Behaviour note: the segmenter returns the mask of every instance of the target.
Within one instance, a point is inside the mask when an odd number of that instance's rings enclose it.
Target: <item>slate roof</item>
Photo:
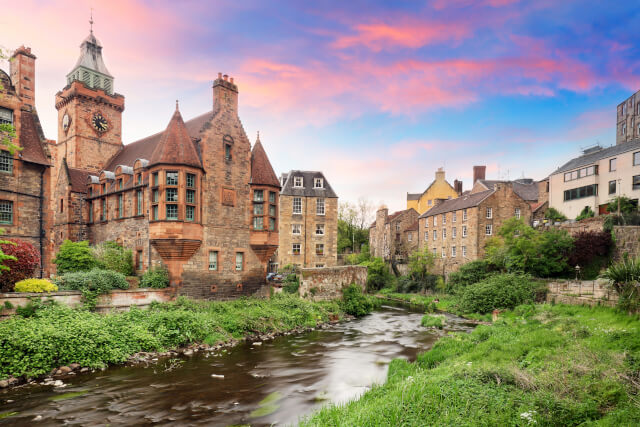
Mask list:
[[[80,47],[81,49],[81,53],[73,69],[81,66],[98,72],[110,77],[113,77],[107,69],[102,57],[102,46],[92,32],[82,43]]]
[[[458,210],[477,206],[488,197],[495,192],[494,188],[489,190],[483,191],[452,199],[447,200],[432,208],[419,217],[422,218]]]
[[[202,168],[200,159],[180,113],[176,105],[176,109],[166,129],[162,134],[149,160],[149,167],[160,164],[184,165],[193,167]]]
[[[21,111],[19,145],[24,148],[18,154],[23,161],[44,165],[51,165],[44,151],[43,146],[45,139],[36,113],[25,111]]]
[[[293,196],[312,197],[338,198],[337,194],[334,191],[323,173],[318,171],[308,171],[292,170],[287,174],[286,179],[282,187],[281,195]],[[303,187],[299,188],[293,186],[294,182],[294,177],[301,176],[303,177]],[[314,178],[323,178],[324,188],[313,188],[314,182]]]
[[[420,222],[416,221],[415,222],[404,230],[405,232],[410,231],[418,231],[419,229],[419,223]]]
[[[407,201],[419,200],[422,194],[423,193],[407,193]]]
[[[252,150],[251,157],[251,184],[267,185],[280,188],[280,183],[275,173],[264,149],[258,137]]]
[[[480,180],[478,181],[488,189],[494,189],[495,184],[502,183],[511,183],[513,188],[514,192],[524,200],[531,202],[536,202],[539,196],[538,193],[539,191],[537,182],[528,179],[526,180],[503,181],[497,180]]]
[[[111,159],[105,170],[114,171],[118,165],[122,165],[133,166],[137,159],[150,159],[156,146],[162,137],[163,131],[125,145],[122,150]],[[197,139],[204,127],[213,117],[213,112],[210,111],[185,122],[184,122],[187,132],[192,139]]]
[[[413,208],[403,210],[394,212],[390,215],[387,216],[385,224],[387,224],[394,220],[403,214],[411,210],[416,210]],[[368,227],[370,228],[374,227],[376,225],[376,221],[373,221],[371,225]]]
[[[633,140],[602,149],[594,152],[590,152],[570,160],[551,174],[552,175],[569,171],[585,166],[593,164],[600,160],[618,155],[626,152],[640,149],[640,138]]]
[[[69,178],[72,192],[83,193],[87,193],[87,187],[88,177],[90,176],[90,172],[86,170],[79,169],[73,168],[68,167]]]

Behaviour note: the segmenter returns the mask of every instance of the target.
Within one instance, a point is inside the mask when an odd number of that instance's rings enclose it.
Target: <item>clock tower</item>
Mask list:
[[[121,119],[124,108],[124,96],[114,93],[113,77],[107,69],[102,57],[102,46],[91,30],[90,34],[81,44],[81,54],[72,71],[66,75],[67,84],[56,96],[55,106],[58,111],[58,129],[57,160],[58,164],[65,157],[69,167],[87,170],[97,173],[101,172],[109,160],[123,147],[121,131]]]

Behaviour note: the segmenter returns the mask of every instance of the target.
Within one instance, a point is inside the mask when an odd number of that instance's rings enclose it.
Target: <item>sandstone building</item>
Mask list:
[[[105,66],[101,44],[92,33],[82,42],[80,57],[66,77],[65,85],[54,99],[58,115],[58,140],[56,144],[48,144],[42,135],[33,104],[34,57],[28,49],[18,49],[14,54],[19,60],[12,62],[11,85],[5,84],[9,96],[0,100],[2,118],[15,122],[19,131],[17,140],[25,149],[13,157],[3,154],[5,169],[0,188],[0,220],[4,218],[10,235],[40,243],[47,274],[56,271],[50,257],[65,239],[88,240],[93,244],[112,239],[133,250],[138,273],[163,264],[169,271],[171,284],[177,293],[203,298],[226,298],[255,293],[265,282],[267,263],[278,247],[280,184],[259,138],[252,147],[238,116],[238,88],[233,79],[219,73],[213,84],[212,109],[184,122],[176,102],[175,113],[157,125],[165,130],[124,146],[121,132],[125,98],[114,91],[114,78]]]
[[[428,186],[426,190],[421,193],[407,193],[407,209],[414,208],[420,215],[433,207],[438,199],[449,199],[458,197],[462,192],[462,182],[455,179],[453,187],[445,178],[445,171],[440,167],[435,174],[435,180]]]
[[[298,267],[305,268],[331,267],[337,265],[337,233],[338,211],[338,197],[322,172],[292,170],[281,175],[281,182],[282,190],[280,194],[279,215],[279,238],[280,244],[275,262],[279,268],[290,264]]]
[[[382,258],[388,262],[392,261],[403,262],[414,248],[414,235],[409,233],[418,219],[419,214],[415,209],[411,208],[393,213],[389,216],[388,208],[383,206],[376,213],[376,219],[371,225],[369,229],[369,243],[372,256]]]
[[[631,141],[640,138],[640,91],[638,91],[622,102],[617,106],[616,117],[616,145]]]

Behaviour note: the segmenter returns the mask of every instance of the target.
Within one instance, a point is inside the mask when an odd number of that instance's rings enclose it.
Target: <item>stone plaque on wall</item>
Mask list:
[[[228,206],[234,206],[235,204],[235,191],[230,189],[223,188],[222,191],[222,204]]]

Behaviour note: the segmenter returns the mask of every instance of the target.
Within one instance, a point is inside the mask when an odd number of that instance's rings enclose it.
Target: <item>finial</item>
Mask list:
[[[90,18],[90,22],[89,20],[90,26],[90,33],[93,34],[93,30],[92,27],[94,22],[92,16],[93,7],[92,9],[91,7]]]
[[[176,100],[176,111],[180,110],[179,109],[179,102],[180,101]]]
[[[259,129],[257,132],[257,139],[259,142],[260,138]]]

